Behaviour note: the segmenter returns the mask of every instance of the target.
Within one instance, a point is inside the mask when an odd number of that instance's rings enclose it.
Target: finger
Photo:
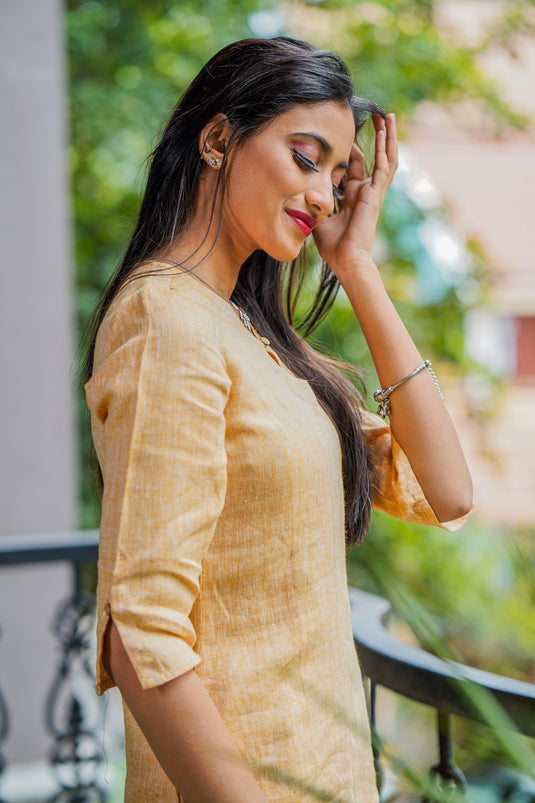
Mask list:
[[[374,167],[372,175],[372,184],[375,186],[386,181],[389,171],[389,163],[386,148],[386,128],[383,127],[376,131],[375,146],[375,158]]]
[[[375,139],[374,170],[377,169],[382,170],[386,166],[383,159],[385,142],[384,138],[386,129],[386,120],[381,114],[374,114],[372,117],[376,135]]]
[[[380,123],[376,135],[375,166],[373,177],[373,186],[382,185],[385,190],[391,182],[397,167],[398,153],[395,119],[395,114],[388,114],[381,127]]]
[[[386,118],[386,153],[389,163],[395,170],[398,163],[398,147],[395,114],[389,114]]]
[[[355,180],[362,181],[366,176],[366,164],[364,154],[355,143],[353,143],[350,154],[347,175],[347,180]]]
[[[385,117],[380,114],[376,113],[372,115],[372,119],[376,133],[381,129],[385,128]]]

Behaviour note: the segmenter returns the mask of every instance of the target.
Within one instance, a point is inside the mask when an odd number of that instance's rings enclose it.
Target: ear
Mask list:
[[[227,117],[223,114],[219,112],[202,130],[199,137],[199,149],[200,157],[207,165],[213,169],[219,169],[221,165],[233,132],[233,128]]]

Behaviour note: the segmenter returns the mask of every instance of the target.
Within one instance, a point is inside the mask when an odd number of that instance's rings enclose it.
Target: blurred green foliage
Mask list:
[[[220,47],[229,41],[247,35],[246,15],[258,5],[251,0],[222,4],[214,0],[191,3],[153,2],[149,4],[133,0],[107,0],[103,2],[74,2],[67,2],[66,23],[69,57],[71,139],[70,147],[79,323],[83,324],[127,242],[133,219],[136,215],[143,186],[143,163],[155,143],[157,134],[180,94],[206,60]]]
[[[218,48],[235,39],[262,33],[262,26],[303,38],[337,51],[347,60],[354,74],[357,91],[396,111],[401,132],[407,131],[414,111],[422,101],[437,101],[462,115],[467,101],[476,106],[488,129],[497,132],[527,122],[520,113],[510,108],[478,65],[477,56],[486,49],[498,46],[514,54],[516,34],[533,32],[528,13],[534,2],[506,1],[501,17],[474,43],[463,46],[449,30],[432,25],[437,5],[433,0],[327,0],[323,3],[298,1],[277,8],[273,0],[200,0],[194,3],[175,0],[89,0],[67,0],[65,18],[69,62],[71,140],[69,152],[72,181],[78,330],[82,331],[105,283],[126,247],[142,194],[146,160],[176,99],[204,63]],[[511,534],[470,523],[460,537],[405,524],[377,515],[366,543],[349,553],[349,581],[389,596],[388,572],[399,579],[428,612],[438,633],[456,644],[461,659],[502,673],[533,679],[535,672],[531,648],[535,640],[533,581],[534,551],[525,533]],[[401,184],[393,187],[385,203],[378,236],[379,256],[386,285],[416,341],[444,377],[455,377],[467,372],[485,373],[465,352],[463,319],[467,309],[481,302],[488,279],[483,252],[477,243],[466,244],[467,271],[459,281],[450,283],[431,301],[421,297],[422,281],[437,269],[422,251],[422,228],[430,218],[446,226],[448,213],[440,204],[424,212]],[[343,292],[329,317],[313,335],[314,343],[346,361],[363,367],[370,391],[377,385],[364,341]],[[89,441],[84,401],[80,395],[81,445],[81,527],[97,527],[99,512],[88,465]],[[374,569],[378,561],[388,571],[380,579]]]
[[[497,131],[508,125],[518,126],[526,122],[526,117],[511,108],[504,100],[493,82],[478,65],[477,56],[483,51],[498,46],[513,53],[516,34],[530,30],[532,18],[529,14],[530,1],[514,0],[503,3],[501,11],[481,32],[476,41],[464,43],[456,30],[434,24],[442,4],[434,0],[327,0],[319,3],[305,3],[307,13],[290,18],[300,20],[301,26],[291,26],[292,33],[313,39],[314,44],[336,50],[352,66],[358,92],[372,98],[397,114],[403,124],[408,122],[418,102],[433,100],[453,107],[469,98],[485,113],[488,124]]]
[[[349,554],[348,575],[350,583],[388,598],[396,609],[400,583],[408,590],[429,618],[429,637],[417,632],[423,647],[434,651],[433,639],[452,645],[456,660],[519,679],[535,681],[535,664],[533,653],[535,638],[535,617],[532,613],[535,601],[535,577],[530,534],[526,531],[509,532],[478,521],[469,521],[458,534],[393,520],[383,514],[375,513],[372,529],[365,541]]]

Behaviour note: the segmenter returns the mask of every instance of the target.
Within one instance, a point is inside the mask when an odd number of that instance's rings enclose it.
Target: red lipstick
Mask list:
[[[287,209],[286,212],[294,221],[304,235],[308,236],[316,225],[317,221],[313,216],[303,211],[292,209]]]

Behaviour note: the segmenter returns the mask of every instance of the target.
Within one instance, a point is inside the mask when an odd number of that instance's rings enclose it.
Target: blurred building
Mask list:
[[[532,40],[518,38],[516,43],[517,58],[508,57],[504,52],[485,54],[483,66],[498,82],[506,99],[520,111],[533,117],[534,123],[527,131],[498,136],[487,128],[475,111],[466,108],[448,112],[426,103],[420,107],[409,144],[419,163],[430,175],[450,208],[452,225],[462,237],[476,239],[482,246],[492,274],[492,287],[486,306],[468,319],[468,345],[473,355],[504,381],[504,390],[495,416],[471,418],[461,398],[452,401],[473,472],[479,516],[492,521],[515,525],[530,525],[535,521],[535,305],[535,95],[532,88],[535,82],[535,47]],[[452,26],[459,36],[469,37],[478,33],[482,22],[489,21],[500,5],[486,0],[448,0],[439,6],[441,24]],[[464,388],[476,406],[485,409],[485,387],[469,387]]]

